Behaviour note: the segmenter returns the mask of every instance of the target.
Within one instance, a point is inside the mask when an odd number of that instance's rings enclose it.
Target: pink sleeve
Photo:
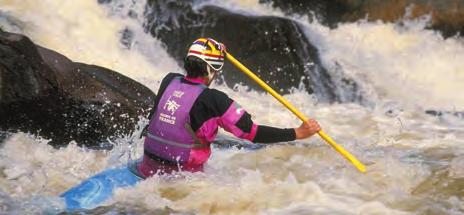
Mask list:
[[[255,123],[251,122],[252,124],[249,133],[246,132],[236,126],[236,124],[240,119],[246,112],[238,103],[234,102],[233,102],[224,114],[220,117],[218,121],[219,125],[220,126],[227,131],[235,135],[236,137],[249,140],[249,141],[253,141],[255,137],[257,131],[257,127],[258,127]]]

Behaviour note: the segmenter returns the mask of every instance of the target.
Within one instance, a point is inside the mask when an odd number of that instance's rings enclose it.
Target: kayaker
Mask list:
[[[209,38],[199,38],[192,43],[184,60],[185,75],[173,73],[168,74],[162,81],[154,103],[154,108],[150,116],[150,121],[145,133],[144,152],[143,158],[137,165],[138,173],[144,177],[148,177],[154,174],[170,173],[178,170],[195,172],[202,170],[211,153],[210,143],[214,140],[220,127],[237,137],[257,143],[267,143],[286,142],[310,137],[321,129],[318,123],[311,119],[296,128],[279,128],[256,124],[251,120],[251,116],[236,102],[219,90],[208,88],[217,75],[222,71],[225,55],[225,45]]]

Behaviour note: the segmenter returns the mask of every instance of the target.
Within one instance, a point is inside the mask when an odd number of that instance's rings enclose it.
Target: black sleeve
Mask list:
[[[252,142],[259,143],[272,143],[293,141],[297,138],[293,128],[279,128],[261,125],[258,125],[257,133]],[[214,101],[212,106],[215,111],[215,116],[222,116],[232,104],[235,100],[230,99],[226,94],[218,90],[214,89],[210,89],[209,92],[211,95],[211,101]],[[245,132],[250,133],[251,129],[254,122],[253,122],[249,113],[245,111],[245,112],[242,116],[235,124],[238,128]]]
[[[240,105],[230,98],[225,93],[215,89],[206,89],[199,98],[198,101],[201,101],[204,106],[194,105],[191,112],[191,118],[193,118],[192,113],[195,113],[195,118],[201,118],[201,115],[203,115],[203,120],[200,120],[200,123],[193,123],[192,127],[195,130],[205,121],[211,117],[218,117],[223,116],[225,112],[229,109],[231,105],[235,104],[236,105]],[[249,113],[245,111],[241,118],[234,125],[244,132],[250,133],[253,122]],[[208,114],[204,108],[206,105],[211,112]],[[204,109],[197,109],[202,108]]]
[[[198,97],[194,103],[190,112],[191,124],[193,130],[197,131],[203,123],[210,119],[214,117],[219,117],[223,115],[227,110],[233,102],[233,100],[229,98],[226,94],[218,90],[214,89],[206,88]]]
[[[272,127],[269,126],[259,125],[257,131],[256,135],[253,141],[253,142],[258,143],[267,143],[284,142],[293,141],[296,139],[296,135],[294,129],[292,128],[288,128],[284,129]]]
[[[228,110],[231,105],[237,104],[224,93],[218,90],[207,88],[199,96],[192,107],[190,114],[191,120],[191,125],[193,130],[196,131],[204,122],[213,117],[220,117]],[[257,132],[253,142],[258,143],[267,143],[286,142],[295,140],[295,134],[294,129],[284,129],[267,126],[259,125],[258,126]],[[236,127],[247,133],[251,132],[253,122],[249,113],[245,111],[245,112],[235,124]]]

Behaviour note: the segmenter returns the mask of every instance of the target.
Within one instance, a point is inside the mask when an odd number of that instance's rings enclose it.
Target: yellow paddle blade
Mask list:
[[[279,94],[252,72],[237,60],[230,54],[226,52],[226,56],[229,61],[241,71],[256,82],[260,86],[274,97],[288,109],[304,122],[309,119],[300,112],[291,104],[284,98]],[[334,148],[338,152],[354,165],[360,172],[366,172],[366,169],[364,165],[351,154],[347,151],[341,146],[339,145],[331,138],[321,130],[318,133],[318,135]]]

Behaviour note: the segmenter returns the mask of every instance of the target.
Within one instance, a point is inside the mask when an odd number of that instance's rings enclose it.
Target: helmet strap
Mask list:
[[[208,77],[208,81],[207,85],[209,86],[212,82],[216,75],[216,71],[211,68],[212,67],[208,65],[207,68]]]

